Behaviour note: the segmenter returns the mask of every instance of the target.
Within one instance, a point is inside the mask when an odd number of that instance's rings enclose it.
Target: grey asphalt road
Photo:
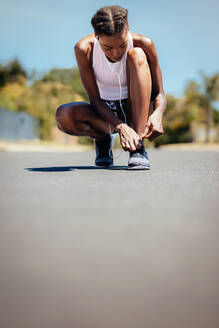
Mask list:
[[[183,151],[149,150],[148,154],[152,168],[148,171],[127,171],[128,152],[124,152],[115,161],[115,169],[98,169],[93,166],[95,152],[77,153],[20,153],[0,152],[0,215],[0,328],[166,328],[219,328],[219,261],[218,257],[219,211],[219,152],[207,151]]]

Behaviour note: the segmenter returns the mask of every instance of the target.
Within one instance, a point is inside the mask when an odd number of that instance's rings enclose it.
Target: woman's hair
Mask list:
[[[128,10],[117,5],[112,5],[114,6],[106,6],[99,9],[97,11],[91,20],[91,23],[97,35],[105,34],[110,36],[117,33],[121,33],[124,29],[125,28],[129,29],[128,18]]]

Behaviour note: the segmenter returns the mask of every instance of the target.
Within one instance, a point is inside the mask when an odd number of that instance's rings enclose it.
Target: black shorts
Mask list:
[[[128,99],[121,99],[122,108],[121,110],[120,101],[118,100],[108,100],[102,99],[113,112],[115,116],[119,118],[122,121],[126,123],[127,123],[127,103]],[[116,130],[115,132],[112,133],[116,133]]]

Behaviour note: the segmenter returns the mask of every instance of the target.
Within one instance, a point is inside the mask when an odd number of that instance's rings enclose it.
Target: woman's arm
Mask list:
[[[157,137],[158,137],[164,133],[162,122],[163,114],[166,108],[167,103],[166,96],[163,89],[162,75],[157,53],[155,46],[153,42],[150,38],[141,36],[143,37],[140,40],[140,46],[144,51],[147,57],[147,59],[150,69],[151,73],[152,85],[152,99],[154,99],[154,112],[150,113],[148,119],[144,137],[149,139],[151,141]]]
[[[161,114],[162,116],[166,108],[167,103],[166,96],[163,89],[162,74],[161,69],[159,63],[157,52],[153,41],[151,39],[147,37],[143,37],[141,40],[141,46],[145,53],[146,54],[148,63],[150,68],[152,81],[152,95],[154,99],[155,103],[155,110]]]
[[[80,41],[74,46],[74,51],[76,58],[81,78],[83,84],[87,92],[90,102],[94,109],[103,119],[107,121],[119,132],[120,124],[125,123],[117,118],[109,107],[105,103],[100,97],[100,96],[93,69],[92,64],[90,57],[90,50],[87,45],[82,45],[84,44]]]

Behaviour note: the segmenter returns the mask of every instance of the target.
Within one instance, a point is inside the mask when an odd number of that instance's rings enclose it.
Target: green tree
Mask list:
[[[17,82],[9,83],[0,89],[0,106],[9,109],[13,111],[17,111],[21,110],[26,112],[32,115],[40,120],[39,134],[41,139],[47,140],[51,139],[51,130],[54,125],[56,125],[55,118],[55,113],[58,106],[65,103],[76,101],[83,101],[82,97],[74,92],[71,87],[58,82],[46,81],[48,82],[35,81],[31,87],[26,85],[22,85]]]
[[[51,130],[54,125],[56,125],[55,118],[55,114],[57,107],[64,103],[72,102],[77,101],[82,101],[81,96],[75,93],[70,86],[65,85],[59,82],[51,81],[44,82],[40,81],[36,81],[29,89],[29,93],[25,99],[20,99],[19,105],[26,111],[30,114],[40,119],[40,135],[41,139],[47,140],[51,140]]]
[[[26,71],[21,64],[18,59],[15,58],[15,59],[6,63],[7,64],[0,65],[0,88],[2,87],[8,83],[18,82],[22,84],[25,84],[27,79],[27,73]]]
[[[210,139],[210,129],[213,124],[217,122],[218,113],[214,107],[214,102],[219,102],[219,74],[217,73],[211,76],[207,76],[202,70],[200,73],[202,80],[200,84],[195,81],[189,81],[185,89],[185,94],[186,104],[189,109],[193,110],[194,118],[205,123],[206,129],[206,142],[208,143]]]
[[[55,68],[43,76],[42,81],[57,81],[65,85],[72,87],[72,89],[84,99],[84,101],[88,101],[89,99],[83,85],[78,68],[66,69],[59,69]]]

